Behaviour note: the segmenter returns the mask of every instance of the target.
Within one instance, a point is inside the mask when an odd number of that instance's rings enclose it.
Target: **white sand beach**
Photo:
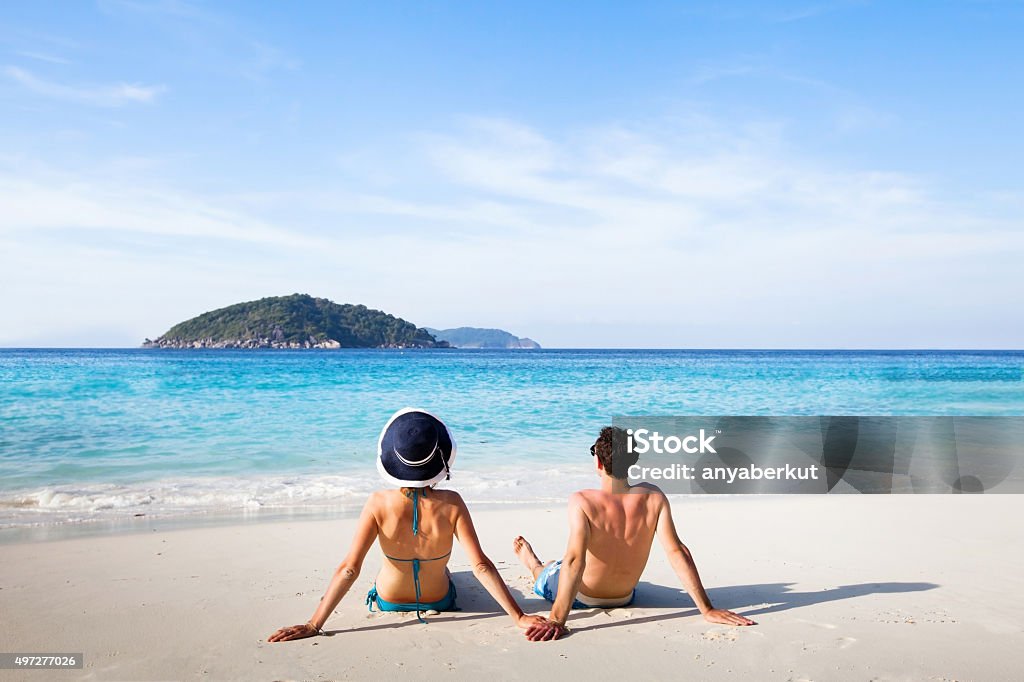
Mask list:
[[[1024,499],[1016,496],[834,496],[816,497],[675,498],[675,519],[716,605],[733,609],[758,621],[757,627],[731,628],[705,623],[680,589],[663,554],[655,547],[635,604],[627,608],[573,612],[570,636],[556,642],[529,643],[476,582],[457,548],[452,561],[462,611],[432,617],[426,626],[409,614],[368,614],[363,601],[380,561],[379,549],[372,550],[357,585],[326,625],[329,636],[269,645],[264,639],[278,627],[306,621],[347,546],[352,520],[276,522],[147,532],[0,546],[0,652],[84,652],[84,669],[62,671],[0,671],[2,680],[149,680],[182,679],[247,680],[412,679],[504,679],[993,680],[1019,679],[1024,663],[1024,549]],[[531,594],[531,581],[512,553],[511,539],[524,533],[543,560],[557,557],[564,547],[564,509],[479,508],[474,513],[483,544],[529,612],[546,613],[548,604]]]

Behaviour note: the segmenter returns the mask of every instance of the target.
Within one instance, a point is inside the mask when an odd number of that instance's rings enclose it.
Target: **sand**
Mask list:
[[[0,671],[0,679],[121,680],[198,679],[232,680],[337,679],[542,679],[951,680],[1018,680],[1024,667],[1024,498],[1013,496],[810,496],[804,497],[680,498],[673,503],[676,520],[716,605],[734,609],[760,622],[756,627],[732,628],[705,623],[679,588],[663,554],[656,547],[633,607],[573,612],[570,636],[554,643],[529,643],[475,581],[458,548],[451,562],[463,611],[434,617],[425,626],[406,614],[368,614],[363,599],[381,559],[374,547],[356,586],[326,625],[330,636],[268,645],[264,639],[277,627],[306,621],[346,547],[354,521],[349,519],[236,524],[231,526],[153,531],[0,546],[0,651],[83,652],[85,668],[66,671]],[[543,560],[559,556],[565,542],[564,509],[480,508],[474,514],[485,547],[528,612],[547,613],[547,604],[530,593],[531,581],[511,550],[513,535],[525,533]]]

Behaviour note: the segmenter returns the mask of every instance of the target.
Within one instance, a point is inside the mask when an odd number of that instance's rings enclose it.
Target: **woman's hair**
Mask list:
[[[433,486],[418,488],[404,486],[399,489],[401,493],[407,497],[411,498],[414,490],[420,490],[421,494],[425,495],[426,491],[433,488]]]

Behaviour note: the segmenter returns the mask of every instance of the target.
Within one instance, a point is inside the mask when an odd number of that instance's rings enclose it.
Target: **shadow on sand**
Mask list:
[[[471,571],[451,572],[451,578],[457,589],[457,611],[443,613],[426,617],[429,623],[462,622],[492,618],[509,618],[476,579]],[[408,626],[421,625],[412,612],[386,614],[391,618],[386,622],[365,625],[357,625],[350,628],[323,631],[326,637],[352,630],[367,631],[393,629]],[[347,598],[355,598],[357,593],[353,592]],[[523,606],[523,600],[517,596],[517,601]]]
[[[708,594],[715,606],[736,611],[749,618],[818,604],[878,594],[918,592],[938,588],[937,584],[925,582],[882,582],[847,585],[819,591],[793,591],[793,583],[770,583],[710,588]],[[603,611],[596,609],[573,612],[570,623],[574,632],[692,617],[699,615],[692,600],[679,588],[642,582],[637,586],[636,598],[629,609],[672,609],[672,612],[590,624],[586,622]],[[451,574],[458,590],[458,612],[429,616],[428,621],[437,623],[507,617],[469,570]],[[413,613],[405,613],[388,622],[324,632],[329,636],[352,629],[363,631],[391,629],[419,624]],[[544,615],[549,607],[547,602],[530,594],[526,600],[517,599],[528,613]]]
[[[937,588],[938,584],[925,582],[883,582],[846,585],[824,590],[802,592],[791,589],[794,583],[770,583],[713,588],[706,590],[715,607],[733,610],[755,620],[758,615],[773,613],[830,602],[861,597],[873,594],[886,594],[924,591]],[[636,599],[629,608],[685,609],[669,613],[612,621],[606,621],[592,625],[585,624],[590,616],[575,619],[579,624],[572,626],[575,631],[593,630],[622,625],[649,623],[699,615],[694,603],[685,592],[677,588],[642,582],[637,586]]]

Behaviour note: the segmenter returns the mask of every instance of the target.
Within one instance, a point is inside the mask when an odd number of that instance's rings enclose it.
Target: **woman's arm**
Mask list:
[[[331,581],[312,618],[304,624],[279,629],[268,638],[268,642],[286,641],[308,637],[318,634],[330,615],[358,577],[365,557],[378,535],[378,526],[374,512],[375,499],[372,495],[364,507],[357,524],[357,528],[348,553],[335,571]]]
[[[483,552],[468,509],[460,496],[456,495],[457,501],[457,516],[455,526],[455,534],[464,550],[473,568],[474,575],[483,586],[520,628],[524,628],[545,623],[545,619],[537,616],[527,616],[518,605],[493,563]]]

